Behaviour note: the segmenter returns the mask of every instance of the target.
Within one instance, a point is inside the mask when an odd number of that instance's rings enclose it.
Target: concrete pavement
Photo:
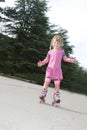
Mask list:
[[[52,97],[54,90],[53,88],[49,88],[48,94],[46,100],[46,104],[40,104],[39,101],[38,97],[39,97],[42,87],[43,86],[33,84],[15,79],[0,76],[0,130],[87,130],[87,96],[69,92],[67,91],[60,90],[61,96],[61,107],[59,108],[54,107],[51,105]]]

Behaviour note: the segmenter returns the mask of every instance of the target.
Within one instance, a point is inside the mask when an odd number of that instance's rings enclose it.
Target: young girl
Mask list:
[[[41,101],[45,102],[45,98],[47,94],[48,87],[52,79],[54,81],[55,89],[55,91],[53,95],[53,103],[58,103],[60,102],[59,93],[60,83],[63,78],[61,66],[61,63],[62,59],[66,62],[75,63],[76,61],[76,59],[72,58],[68,58],[65,53],[63,49],[62,48],[63,44],[63,40],[62,39],[59,35],[56,35],[52,38],[50,46],[50,50],[48,52],[46,58],[42,61],[40,61],[36,64],[38,64],[38,67],[42,67],[40,66],[47,64],[48,62],[48,65],[46,71],[45,79],[42,91],[41,90],[41,94],[39,98],[41,99]]]

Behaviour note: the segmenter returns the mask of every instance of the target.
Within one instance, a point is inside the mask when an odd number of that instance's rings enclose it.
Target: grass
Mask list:
[[[35,83],[41,85],[43,84],[44,80],[44,74],[34,73],[22,74],[16,73],[15,75],[16,77],[20,77],[20,78],[28,80],[33,83]]]

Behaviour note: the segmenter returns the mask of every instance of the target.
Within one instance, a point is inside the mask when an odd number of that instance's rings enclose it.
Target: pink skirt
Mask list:
[[[53,69],[49,67],[47,67],[46,72],[45,78],[46,77],[47,78],[51,78],[52,80],[57,79],[62,80],[63,79],[62,70],[60,69]]]

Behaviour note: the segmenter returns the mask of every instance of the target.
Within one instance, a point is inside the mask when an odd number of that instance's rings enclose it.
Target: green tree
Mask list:
[[[13,58],[13,54],[14,56],[13,51],[14,49],[12,45],[13,41],[13,39],[8,37],[1,34],[0,35],[0,72],[11,74],[14,73],[14,68],[13,64],[14,66],[13,61],[14,61]]]
[[[32,68],[36,70],[37,70],[35,66],[36,66],[36,63],[39,59],[39,55],[43,56],[43,52],[44,52],[44,56],[48,46],[49,37],[50,27],[49,25],[48,18],[46,15],[47,8],[46,3],[46,1],[44,0],[40,1],[42,0],[17,0],[15,4],[15,7],[7,7],[3,9],[0,9],[0,11],[5,17],[0,16],[1,21],[5,23],[5,29],[6,27],[5,33],[12,35],[15,35],[17,39],[16,43],[14,44],[15,52],[17,58],[15,61],[15,64],[19,64],[18,63],[18,59],[19,57],[20,65],[20,70],[24,71],[23,70],[24,66],[28,66],[24,68],[27,68],[26,72]],[[23,60],[20,60],[21,58],[21,56]],[[17,59],[17,63],[16,62]]]

